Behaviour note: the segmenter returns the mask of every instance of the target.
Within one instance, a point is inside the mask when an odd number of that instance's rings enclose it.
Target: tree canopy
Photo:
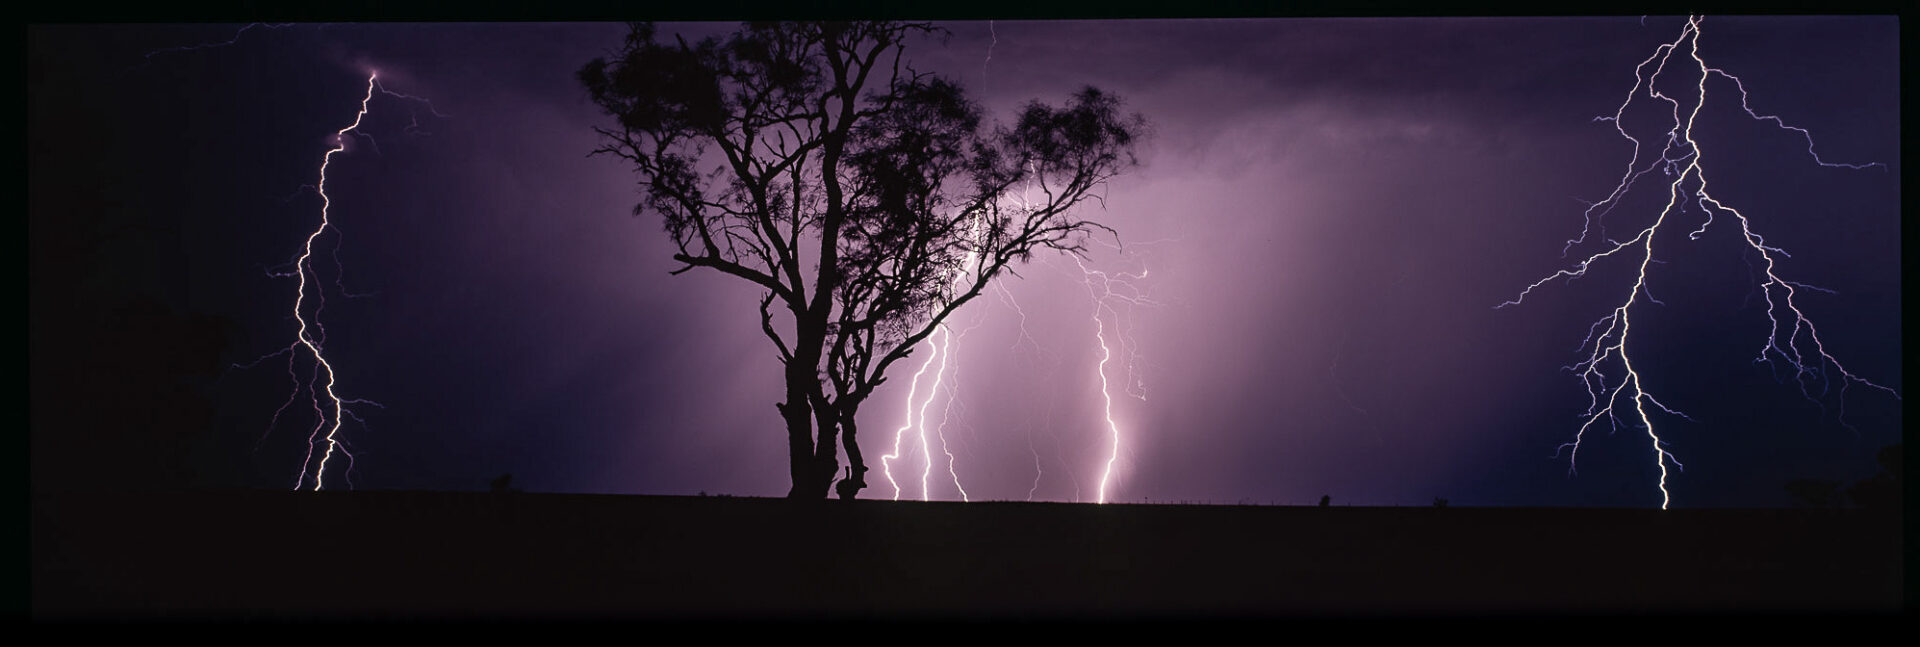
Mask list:
[[[1063,107],[1029,101],[1010,126],[992,125],[959,83],[913,68],[903,55],[910,40],[940,32],[930,24],[886,22],[820,22],[812,23],[748,23],[726,37],[662,40],[654,24],[633,24],[617,56],[590,61],[578,78],[616,125],[596,128],[604,144],[593,152],[623,158],[635,169],[642,198],[633,213],[658,215],[678,249],[676,274],[701,266],[746,280],[766,291],[759,308],[762,328],[785,366],[787,401],[776,404],[787,424],[794,497],[823,497],[838,472],[836,436],[852,462],[843,497],[865,486],[854,416],[891,367],[995,279],[1042,249],[1083,254],[1089,236],[1114,230],[1073,214],[1103,183],[1138,163],[1134,149],[1147,130],[1143,117],[1123,112],[1120,98],[1090,86],[1073,93]]]

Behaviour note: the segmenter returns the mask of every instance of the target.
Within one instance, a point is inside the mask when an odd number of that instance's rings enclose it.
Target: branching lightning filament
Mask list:
[[[1686,415],[1662,403],[1645,387],[1646,375],[1636,367],[1629,344],[1634,308],[1642,299],[1659,304],[1648,288],[1649,271],[1657,263],[1654,244],[1671,219],[1698,212],[1702,222],[1686,236],[1697,241],[1722,213],[1738,221],[1740,240],[1764,261],[1761,288],[1771,329],[1762,344],[1755,362],[1785,362],[1804,396],[1818,403],[1808,384],[1818,381],[1824,390],[1838,376],[1843,408],[1846,388],[1854,382],[1899,397],[1895,391],[1850,372],[1824,348],[1813,324],[1794,302],[1797,287],[1809,287],[1779,277],[1776,258],[1789,255],[1760,236],[1746,214],[1710,194],[1704,152],[1693,131],[1714,79],[1728,80],[1739,93],[1742,109],[1755,120],[1766,121],[1806,138],[1808,155],[1821,167],[1859,169],[1881,165],[1832,163],[1817,155],[1810,131],[1787,124],[1778,116],[1758,114],[1752,107],[1745,83],[1731,73],[1708,66],[1700,51],[1701,17],[1690,17],[1676,40],[1661,45],[1635,68],[1636,84],[1614,114],[1594,119],[1611,123],[1619,135],[1633,144],[1633,154],[1620,180],[1605,199],[1588,205],[1581,235],[1567,242],[1562,255],[1594,238],[1604,241],[1601,250],[1528,286],[1515,298],[1495,308],[1519,305],[1536,288],[1554,280],[1580,278],[1596,263],[1617,256],[1635,263],[1637,272],[1622,301],[1592,325],[1579,348],[1586,354],[1568,369],[1582,381],[1590,400],[1575,438],[1559,448],[1568,451],[1570,474],[1577,468],[1577,457],[1586,433],[1604,419],[1612,429],[1625,423],[1646,430],[1648,446],[1660,472],[1658,484],[1664,510],[1671,504],[1668,466],[1684,470],[1656,429],[1651,409],[1690,421]],[[1603,220],[1631,190],[1637,181],[1657,170],[1669,178],[1666,203],[1651,223],[1623,242],[1606,237]],[[1645,99],[1664,102],[1672,127],[1659,136],[1657,152],[1622,125],[1629,107],[1644,94]],[[1693,96],[1667,94],[1658,86],[1663,74],[1686,75]]]
[[[354,454],[341,435],[343,423],[350,418],[365,428],[365,422],[351,407],[355,405],[384,406],[368,399],[343,398],[336,390],[339,382],[334,363],[326,355],[326,328],[320,318],[326,307],[326,291],[314,264],[316,241],[330,229],[339,231],[332,219],[332,197],[328,192],[328,171],[337,154],[347,151],[349,134],[372,141],[370,136],[361,130],[376,92],[425,105],[433,116],[446,118],[425,99],[388,90],[379,83],[377,73],[370,73],[358,111],[350,124],[334,133],[332,147],[323,155],[317,183],[301,188],[312,190],[321,200],[320,220],[304,240],[288,271],[268,271],[269,276],[295,278],[297,286],[291,315],[298,327],[293,343],[256,361],[235,368],[250,368],[271,357],[288,356],[288,375],[294,386],[290,396],[274,412],[266,431],[270,434],[303,391],[308,393],[315,421],[307,437],[307,449],[293,489],[315,489],[323,489],[335,453],[346,457],[348,464],[339,472],[350,485]],[[313,365],[303,380],[297,363],[301,357],[311,357]],[[336,274],[335,285],[345,297],[366,296],[349,292]],[[332,253],[336,267],[340,264],[337,244]],[[255,448],[266,439],[263,433]]]

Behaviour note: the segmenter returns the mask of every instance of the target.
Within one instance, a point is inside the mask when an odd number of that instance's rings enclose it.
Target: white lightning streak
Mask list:
[[[1694,180],[1690,195],[1705,219],[1687,237],[1695,241],[1710,228],[1715,213],[1728,213],[1740,221],[1741,240],[1765,261],[1765,281],[1761,284],[1771,328],[1755,361],[1772,361],[1775,356],[1791,364],[1803,395],[1814,400],[1806,385],[1809,375],[1831,381],[1820,368],[1829,363],[1843,377],[1841,388],[1842,408],[1846,386],[1854,381],[1899,397],[1897,392],[1853,374],[1825,351],[1811,322],[1794,304],[1795,286],[1831,292],[1782,279],[1776,274],[1773,254],[1788,255],[1755,233],[1746,215],[1709,194],[1702,148],[1693,136],[1695,123],[1707,100],[1707,82],[1714,74],[1733,81],[1740,93],[1742,109],[1755,120],[1771,121],[1779,128],[1801,134],[1816,165],[1859,170],[1883,164],[1828,163],[1816,153],[1810,131],[1786,123],[1778,116],[1758,114],[1751,106],[1747,89],[1738,77],[1708,65],[1699,53],[1700,17],[1690,17],[1678,38],[1659,47],[1635,68],[1636,84],[1612,117],[1596,117],[1596,121],[1611,121],[1619,135],[1633,143],[1634,151],[1625,173],[1607,198],[1589,205],[1580,237],[1568,241],[1563,253],[1586,241],[1596,224],[1630,191],[1636,180],[1658,168],[1671,177],[1666,204],[1651,224],[1626,241],[1607,240],[1610,246],[1527,286],[1516,298],[1495,307],[1519,305],[1532,290],[1556,279],[1581,278],[1594,263],[1618,254],[1630,256],[1634,247],[1640,256],[1636,278],[1624,301],[1591,325],[1579,348],[1591,348],[1583,360],[1567,368],[1576,373],[1590,395],[1590,405],[1572,442],[1559,446],[1570,450],[1569,471],[1574,473],[1584,433],[1603,418],[1618,427],[1620,398],[1631,389],[1633,424],[1646,430],[1660,476],[1658,483],[1664,510],[1671,504],[1667,464],[1684,469],[1656,432],[1646,405],[1686,420],[1693,419],[1663,404],[1643,388],[1643,376],[1635,367],[1627,347],[1632,307],[1641,294],[1657,304],[1647,287],[1650,266],[1664,262],[1654,259],[1654,241],[1670,215],[1685,213],[1688,178]],[[1639,168],[1643,143],[1628,132],[1622,122],[1627,109],[1645,85],[1647,96],[1670,104],[1672,126],[1655,161]],[[1691,110],[1681,118],[1682,103],[1655,87],[1680,48],[1686,47],[1698,73]],[[1617,385],[1610,385],[1600,364],[1617,356],[1623,373]],[[1792,313],[1793,325],[1784,343],[1780,341],[1782,308]],[[1811,354],[1801,349],[1798,340],[1803,327],[1814,348]],[[1776,303],[1774,289],[1784,292],[1784,298]],[[1652,64],[1652,74],[1643,73]]]
[[[363,100],[352,124],[336,132],[335,146],[324,155],[316,190],[323,201],[320,224],[305,240],[302,254],[296,263],[299,284],[293,314],[299,324],[297,344],[303,346],[312,354],[319,370],[324,370],[326,376],[325,391],[333,406],[332,425],[326,435],[327,448],[313,472],[313,490],[323,489],[323,479],[328,461],[339,446],[337,435],[344,418],[344,402],[334,391],[336,376],[332,365],[325,359],[320,347],[308,332],[308,323],[302,314],[307,282],[307,271],[300,268],[310,268],[314,240],[324,232],[329,225],[331,200],[326,191],[326,172],[334,155],[345,150],[345,136],[359,128],[368,111],[368,107],[377,86],[377,73],[371,73]],[[309,448],[294,489],[300,489],[304,484],[315,447],[315,438],[328,421],[323,414],[309,438]]]

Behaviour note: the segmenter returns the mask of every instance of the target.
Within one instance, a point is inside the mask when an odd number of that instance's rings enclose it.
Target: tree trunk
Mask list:
[[[807,488],[808,498],[827,498],[838,473],[837,448],[836,444],[839,419],[832,406],[818,401],[814,407],[814,415],[818,430],[811,463],[810,481]]]
[[[795,360],[788,364],[786,373],[787,389],[786,403],[775,403],[786,423],[789,446],[791,487],[787,498],[824,498],[824,493],[812,494],[813,488],[808,487],[813,481],[813,414],[808,395],[810,391],[806,381],[815,379],[810,365]]]
[[[844,448],[849,458],[850,467],[848,477],[835,488],[842,499],[855,499],[859,491],[867,486],[863,475],[868,471],[857,443],[855,417],[858,403],[842,404],[842,409],[839,414],[839,421]]]

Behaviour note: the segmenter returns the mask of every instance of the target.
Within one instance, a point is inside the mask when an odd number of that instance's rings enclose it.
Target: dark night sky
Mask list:
[[[62,295],[123,291],[234,322],[221,362],[244,362],[293,341],[293,282],[264,273],[290,259],[320,213],[310,185],[333,133],[351,122],[371,68],[390,90],[428,98],[447,118],[378,94],[364,125],[380,149],[355,140],[328,177],[338,235],[322,237],[321,278],[367,296],[330,294],[324,319],[342,394],[382,402],[346,426],[357,488],[478,489],[503,471],[531,491],[780,496],[787,487],[777,362],[755,319],[756,290],[713,272],[669,276],[671,246],[654,216],[631,217],[635,176],[616,159],[587,157],[605,120],[573,77],[580,65],[619,46],[621,24],[308,24],[247,32],[231,46],[142,57],[148,50],[230,39],[239,25],[32,26],[28,31],[35,444],[57,435],[108,454],[153,446],[139,430],[63,425],[39,394],[45,372],[91,338],[57,334]],[[1123,310],[1145,399],[1120,396],[1113,406],[1126,438],[1114,499],[1183,500],[1421,505],[1440,495],[1459,505],[1659,505],[1652,464],[1637,429],[1590,435],[1575,478],[1553,450],[1572,437],[1587,399],[1565,366],[1588,326],[1626,292],[1626,263],[1601,264],[1588,279],[1545,286],[1519,308],[1492,308],[1560,267],[1562,242],[1580,232],[1582,201],[1606,197],[1632,150],[1606,122],[1633,83],[1633,66],[1680,32],[1682,18],[1622,19],[1326,19],[943,23],[952,37],[914,42],[909,58],[963,83],[1000,119],[1029,97],[1057,103],[1083,83],[1117,92],[1155,124],[1144,166],[1111,183],[1099,219],[1119,229],[1129,252],[1098,251],[1093,267],[1138,272],[1158,307]],[[1898,24],[1893,17],[1708,18],[1701,43],[1707,62],[1744,78],[1757,110],[1811,130],[1828,160],[1886,163],[1864,171],[1816,167],[1798,136],[1741,114],[1731,85],[1713,81],[1697,129],[1717,197],[1745,211],[1768,241],[1789,250],[1781,275],[1839,292],[1800,294],[1828,349],[1857,374],[1900,391]],[[1677,507],[1779,505],[1789,478],[1857,479],[1873,473],[1873,450],[1900,441],[1899,401],[1855,387],[1844,400],[1851,429],[1752,359],[1767,333],[1764,312],[1734,229],[1719,223],[1699,240],[1661,238],[1650,290],[1668,305],[1636,308],[1635,360],[1653,393],[1696,420],[1656,419],[1686,470],[1669,481]],[[1090,500],[1105,452],[1090,297],[1067,258],[1043,258],[1003,283],[1024,307],[1032,345],[1019,342],[1021,317],[995,297],[962,311],[956,407],[947,431],[962,483],[978,499]],[[284,360],[194,383],[213,403],[209,428],[181,437],[192,486],[287,487],[298,471],[307,420],[260,435],[290,387]],[[891,444],[915,361],[907,361],[862,413],[863,447],[875,457]],[[140,228],[83,258],[41,253],[66,232],[113,225]],[[1609,221],[1645,226],[1657,184],[1649,183]],[[34,470],[91,474],[100,464],[35,456]],[[681,25],[688,34],[722,33],[728,25]],[[957,498],[950,483],[934,479],[933,498]],[[876,469],[868,496],[892,495]],[[122,352],[98,371],[139,361]]]

